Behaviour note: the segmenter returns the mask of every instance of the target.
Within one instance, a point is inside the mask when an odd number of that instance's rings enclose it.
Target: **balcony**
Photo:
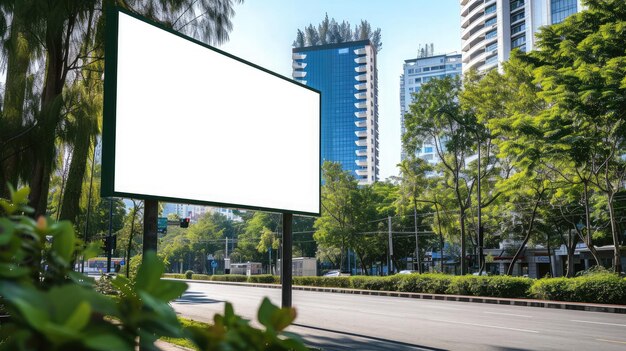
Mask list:
[[[354,94],[355,98],[358,99],[366,99],[367,97],[367,93],[365,92],[361,92]]]
[[[367,140],[365,139],[360,139],[355,141],[355,144],[360,147],[364,147],[367,146]]]
[[[359,48],[361,49],[356,49],[354,50],[354,54],[359,55],[365,55],[366,53],[365,48]]]
[[[306,76],[307,72],[305,71],[293,71],[293,77],[296,78],[302,78]]]
[[[368,174],[368,170],[366,169],[359,169],[355,171],[358,176],[367,176]]]
[[[360,90],[366,90],[367,88],[367,84],[365,83],[362,83],[354,85],[355,89]]]
[[[305,80],[295,80],[298,82],[305,85],[307,84],[307,81]]]
[[[363,118],[367,117],[367,115],[366,111],[359,111],[354,113],[357,118]]]
[[[361,81],[366,81],[367,79],[367,74],[360,74],[362,75],[358,75],[354,77],[356,79],[354,80]]]
[[[356,121],[354,122],[356,126],[356,127],[361,128],[366,128],[367,126],[367,122],[365,121]]]
[[[358,57],[354,59],[355,63],[360,64],[368,63],[367,62],[367,57],[365,56],[361,56],[363,57]]]
[[[293,53],[292,55],[292,59],[295,60],[299,60],[304,59],[308,56],[306,54],[300,53]]]
[[[358,103],[354,103],[355,107],[361,109],[363,109],[367,107],[367,106],[366,102],[356,102]]]
[[[356,156],[361,157],[367,156],[367,149],[359,149],[355,151],[356,155]]]
[[[355,68],[355,72],[360,73],[366,72],[367,70],[367,65],[360,65],[356,67]]]
[[[359,138],[366,138],[367,136],[367,130],[362,130],[360,131],[355,131],[355,135]]]
[[[304,69],[307,65],[307,63],[295,61],[293,61],[292,66],[293,69]]]
[[[366,167],[367,165],[367,160],[366,158],[364,159],[356,159],[355,161],[356,165],[362,167]]]

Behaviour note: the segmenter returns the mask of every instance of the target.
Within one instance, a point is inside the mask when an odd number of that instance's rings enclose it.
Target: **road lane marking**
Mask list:
[[[611,343],[626,344],[626,341],[606,340],[608,339],[595,339],[598,341],[602,341]]]
[[[512,316],[519,317],[532,318],[532,316],[525,315],[513,314],[506,313],[492,312],[483,312],[486,314],[492,314],[499,315]]]
[[[626,324],[609,323],[603,322],[598,322],[579,320],[569,320],[573,322],[584,323],[596,324],[605,325],[617,326],[626,327]]]
[[[480,324],[452,321],[440,320],[428,319],[426,320],[445,323],[459,324],[463,325],[474,326],[490,328],[500,329],[507,330],[524,332],[531,333],[539,333],[538,331],[525,329],[513,328],[498,326]]]

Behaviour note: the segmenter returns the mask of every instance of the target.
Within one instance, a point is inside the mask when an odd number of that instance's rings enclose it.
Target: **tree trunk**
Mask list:
[[[131,278],[129,275],[130,264],[132,245],[134,235],[134,231],[135,227],[134,227],[137,211],[137,207],[133,200],[133,211],[131,219],[131,227],[130,231],[128,244],[126,258],[126,276],[129,280]]]
[[[589,192],[588,185],[588,181],[586,178],[583,182],[584,187],[583,192],[585,212],[585,220],[586,234],[584,237],[584,241],[593,257],[596,263],[596,265],[600,265],[600,260],[597,251],[594,246],[592,242],[591,223],[590,215]]]
[[[7,66],[3,110],[0,114],[0,124],[2,128],[0,135],[0,144],[7,142],[0,154],[0,197],[9,198],[7,183],[15,187],[18,187],[19,140],[8,141],[12,138],[16,137],[23,122],[23,111],[26,88],[26,80],[30,58],[30,50],[29,43],[25,36],[25,12],[23,8],[25,4],[21,1],[17,1],[14,8],[10,34],[7,44]]]
[[[89,133],[83,132],[79,132],[75,134],[74,147],[69,171],[62,203],[60,215],[60,219],[74,221],[79,211],[79,207],[86,167],[92,139]],[[78,130],[86,130],[81,128],[80,124],[84,124],[85,121],[79,121],[79,126]],[[94,148],[93,158],[92,162],[95,162],[95,145]]]
[[[537,211],[537,209],[542,198],[542,193],[538,197],[534,205],[533,211],[531,217],[524,239],[513,258],[507,270],[507,275],[512,275],[514,265],[523,251],[530,238],[532,231]]]

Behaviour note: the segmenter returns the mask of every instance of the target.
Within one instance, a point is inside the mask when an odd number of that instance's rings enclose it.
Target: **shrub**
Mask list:
[[[296,285],[311,286],[328,287],[347,288],[351,288],[350,277],[322,277],[311,276],[307,277],[293,277],[293,284]]]
[[[252,275],[248,277],[247,282],[252,283],[265,283],[269,284],[280,283],[280,278],[281,277],[268,274],[264,274],[266,275]]]
[[[194,273],[192,270],[188,270],[183,274],[185,274],[185,278],[188,279],[192,279],[192,277]]]
[[[200,274],[192,274],[191,279],[198,280],[211,280],[212,275]]]
[[[573,278],[546,278],[538,280],[530,289],[531,295],[536,298],[541,299],[561,301],[583,302],[617,304],[626,304],[626,280],[621,278],[615,274],[609,273],[596,273]]]
[[[505,276],[474,276],[469,275],[465,276],[457,276],[452,278],[446,292],[450,294],[477,296],[499,297],[510,298],[524,298],[529,296],[529,288],[533,285],[533,280],[529,278]]]
[[[217,281],[236,282],[246,282],[247,280],[247,276],[245,275],[213,275],[210,280],[213,281]]]
[[[397,282],[399,278],[396,276],[381,277],[359,276],[350,277],[351,287],[355,289],[373,290],[384,291],[392,291],[397,290]]]
[[[420,293],[441,294],[445,294],[452,279],[452,277],[444,274],[410,274],[397,277],[397,283],[396,283],[398,291]]]

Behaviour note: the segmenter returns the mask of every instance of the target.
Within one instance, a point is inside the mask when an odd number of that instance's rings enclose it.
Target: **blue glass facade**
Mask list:
[[[301,53],[304,58],[295,59],[294,63],[305,67],[294,69],[294,77],[305,84],[321,91],[321,117],[322,121],[321,140],[321,161],[331,161],[341,163],[343,169],[350,171],[361,183],[365,182],[370,183],[377,180],[377,163],[374,159],[374,149],[371,144],[374,137],[373,123],[369,123],[370,127],[368,132],[367,118],[369,118],[367,106],[369,100],[371,111],[374,107],[373,100],[375,82],[365,78],[366,72],[358,72],[365,70],[365,66],[372,64],[361,49],[370,44],[368,40],[355,42],[294,49],[293,53]],[[369,145],[372,149],[369,154],[373,162],[368,162],[368,137],[371,133]],[[364,58],[365,63],[357,62],[360,58]],[[371,99],[365,99],[371,93]]]
[[[577,0],[551,0],[551,23],[554,24],[562,22],[565,18],[577,12],[578,11],[577,6]]]

